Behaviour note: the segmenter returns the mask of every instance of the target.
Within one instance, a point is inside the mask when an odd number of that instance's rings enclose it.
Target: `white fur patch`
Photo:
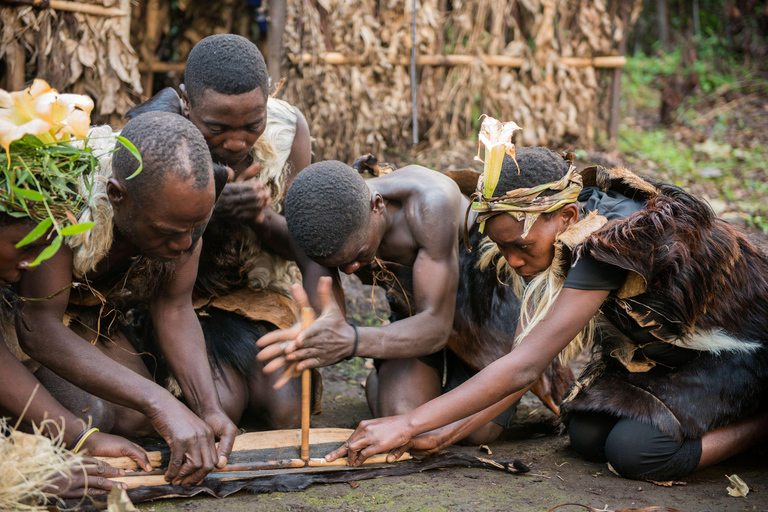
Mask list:
[[[760,343],[752,341],[740,340],[734,337],[722,329],[718,329],[706,331],[696,329],[692,335],[671,341],[672,344],[685,348],[705,351],[717,353],[724,351],[736,351],[753,352],[762,347]]]

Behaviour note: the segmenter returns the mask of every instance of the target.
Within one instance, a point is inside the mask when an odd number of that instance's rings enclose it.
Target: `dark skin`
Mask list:
[[[610,292],[606,290],[582,290],[563,288],[547,316],[516,346],[515,350],[491,364],[459,387],[404,415],[363,421],[345,444],[327,456],[328,461],[348,455],[350,465],[359,465],[370,456],[389,451],[388,460],[394,461],[405,451],[416,453],[434,453],[453,443],[465,431],[492,418],[522,396],[549,364],[598,311]],[[486,222],[486,233],[498,246],[503,256],[518,275],[532,277],[547,269],[553,260],[555,237],[579,219],[579,209],[576,203],[560,208],[550,220],[538,219],[526,237],[522,237],[523,223],[506,214],[497,215]],[[701,469],[755,445],[767,436],[768,412],[755,417],[726,426],[708,433],[702,437],[702,455],[697,469]]]
[[[351,238],[338,253],[316,263],[351,274],[378,258],[414,268],[414,315],[382,327],[358,327],[359,341],[356,356],[385,359],[378,373],[372,373],[366,387],[370,408],[376,416],[406,412],[437,396],[441,391],[439,376],[435,369],[419,361],[416,357],[436,352],[445,346],[452,327],[458,281],[458,240],[463,234],[464,211],[467,203],[452,180],[424,167],[409,166],[387,175],[366,181],[370,189],[370,219],[365,227]],[[264,336],[258,343],[263,349],[258,358],[269,362],[264,371],[275,371],[286,364],[298,362],[296,371],[333,364],[353,353],[355,334],[331,296],[329,281],[320,283],[322,313],[309,328],[302,330],[299,325]],[[298,289],[293,293],[300,302],[305,298]]]
[[[239,220],[249,226],[277,254],[287,259],[296,260],[294,248],[286,243],[289,237],[283,217],[267,207],[271,192],[262,182],[249,179],[258,175],[261,170],[259,162],[250,162],[249,152],[266,128],[267,120],[267,98],[260,88],[238,95],[226,95],[207,88],[195,102],[190,102],[183,84],[181,95],[185,112],[205,137],[214,160],[230,167],[234,174],[217,201],[216,214]],[[295,109],[297,115],[296,132],[288,161],[290,171],[285,180],[286,190],[298,173],[311,163],[311,145],[308,125],[302,113]]]
[[[70,447],[86,425],[58,402],[8,349],[0,334],[0,389],[4,390],[0,397],[0,412],[17,419],[22,416],[26,426],[42,426],[45,434],[55,438],[63,431],[62,439],[65,445]],[[118,483],[107,479],[114,476],[123,476],[125,472],[95,459],[85,459],[85,471],[76,467],[69,473],[63,473],[53,481],[46,490],[63,498],[80,498],[87,492],[91,496],[106,493]],[[0,227],[0,283],[7,285],[18,281],[47,243],[43,242],[28,244],[21,248],[15,248],[16,244],[34,228],[35,223],[23,221]],[[88,435],[80,451],[88,455],[116,457],[128,456],[144,469],[151,470],[146,453],[143,449],[121,437],[99,432]]]
[[[249,157],[250,150],[265,131],[267,122],[267,98],[260,88],[238,95],[226,95],[207,88],[196,101],[191,102],[182,84],[181,93],[185,113],[201,132],[205,138],[214,160],[226,165],[232,170],[230,178],[216,204],[214,215],[245,224],[252,229],[259,239],[275,253],[283,258],[297,261],[306,285],[313,289],[312,303],[319,307],[319,300],[314,292],[319,278],[330,273],[307,258],[294,244],[288,232],[284,217],[270,208],[271,190],[256,178],[262,169],[258,162],[251,163]],[[238,421],[246,408],[264,415],[273,428],[295,428],[300,423],[300,385],[297,381],[284,388],[275,385],[280,375],[267,375],[260,372],[244,377],[226,368],[224,379],[217,379],[217,389],[223,406],[233,421]],[[290,171],[285,180],[286,189],[295,176],[311,162],[311,146],[308,125],[302,113],[295,108],[297,116],[296,131],[288,161]],[[337,285],[337,297],[343,302],[343,297]]]
[[[106,190],[114,211],[115,240],[109,254],[87,278],[94,279],[109,272],[120,272],[127,269],[133,256],[140,255],[154,259],[175,262],[175,277],[149,305],[160,346],[188,402],[188,408],[162,387],[152,381],[146,368],[125,338],[120,336],[94,345],[64,325],[62,320],[69,298],[68,290],[49,300],[25,303],[24,316],[29,330],[17,322],[20,345],[30,356],[73,385],[95,396],[93,409],[105,417],[93,417],[94,425],[108,417],[118,432],[131,429],[134,434],[155,430],[167,441],[171,449],[171,458],[165,479],[176,484],[191,485],[199,482],[214,466],[221,467],[226,464],[237,430],[222,408],[213,382],[201,329],[193,310],[191,298],[201,246],[199,239],[212,211],[214,199],[213,180],[206,187],[195,189],[193,182],[169,173],[161,184],[154,184],[154,196],[139,204],[119,179],[110,179]],[[72,251],[63,246],[60,251],[39,268],[23,277],[20,283],[20,294],[27,297],[47,297],[67,287],[72,280]],[[213,442],[220,438],[218,449]]]

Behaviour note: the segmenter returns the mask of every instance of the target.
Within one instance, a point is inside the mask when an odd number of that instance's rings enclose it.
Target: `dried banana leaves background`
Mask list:
[[[0,7],[0,58],[5,66],[5,75],[20,65],[25,65],[26,80],[36,77],[43,78],[56,90],[91,95],[96,105],[91,117],[93,123],[109,123],[120,127],[122,115],[132,107],[142,93],[139,69],[139,60],[129,41],[128,17],[94,15],[48,9],[38,10],[28,6]],[[119,0],[80,0],[79,4],[93,4],[100,7],[119,8],[123,2]]]
[[[559,57],[587,57],[617,55],[621,42],[639,14],[642,0],[422,0],[416,3],[417,55],[501,55],[523,59],[521,68],[490,66],[476,58],[470,65],[417,67],[419,140],[427,142],[419,150],[451,152],[457,142],[475,138],[482,113],[504,120],[513,120],[524,127],[516,142],[525,144],[589,146],[605,134],[612,70],[563,66]],[[350,162],[360,154],[410,149],[412,136],[410,71],[412,0],[288,0],[282,69],[287,81],[278,95],[298,106],[307,118],[315,144],[315,159],[334,158]],[[0,7],[0,56],[7,75],[22,54],[27,78],[42,77],[59,90],[90,94],[95,100],[94,122],[107,122],[118,128],[127,109],[164,85],[177,85],[183,81],[183,65],[190,50],[201,38],[214,33],[236,33],[255,39],[255,10],[242,0],[207,2],[200,0],[131,0],[131,17],[110,17],[27,7]],[[327,52],[337,52],[357,63],[331,65],[320,57]],[[81,0],[98,6],[129,8],[128,0]],[[156,75],[139,75],[154,64],[177,63],[165,68],[155,68]],[[288,58],[308,54],[308,61]]]
[[[442,147],[475,136],[482,112],[503,120],[513,120],[524,128],[517,141],[526,145],[560,145],[573,142],[586,147],[595,141],[596,131],[604,129],[610,71],[566,67],[559,62],[559,56],[587,57],[615,55],[621,40],[639,13],[641,2],[614,0],[577,1],[533,0],[422,0],[417,3],[417,55],[459,54],[464,55],[502,55],[525,58],[521,69],[487,66],[478,59],[471,65],[448,67],[420,67],[417,71],[418,97],[418,120],[421,139]],[[410,58],[412,6],[411,1],[383,0],[289,0],[284,49],[295,55],[308,53],[315,57],[308,63],[292,64],[288,57],[283,62],[287,80],[284,98],[300,107],[310,122],[310,131],[316,139],[315,158],[348,160],[365,153],[381,154],[387,148],[408,149],[411,142],[411,92],[408,66],[390,64],[397,58]],[[330,51],[365,60],[365,65],[329,65],[317,56]]]

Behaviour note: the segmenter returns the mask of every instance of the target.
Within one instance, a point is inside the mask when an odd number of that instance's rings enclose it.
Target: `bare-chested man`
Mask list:
[[[375,416],[386,416],[409,411],[464,381],[511,349],[520,304],[510,289],[499,285],[493,268],[484,272],[475,269],[478,250],[468,254],[461,244],[468,201],[453,180],[437,172],[418,166],[409,166],[377,178],[364,180],[356,171],[341,162],[329,161],[309,165],[293,182],[286,199],[286,219],[290,232],[297,244],[315,263],[364,276],[375,272],[392,296],[399,295],[400,310],[395,312],[396,321],[382,327],[354,327],[348,324],[328,293],[328,282],[323,283],[326,308],[316,322],[302,333],[298,326],[264,336],[258,343],[263,348],[259,359],[276,358],[264,368],[268,372],[292,361],[301,361],[297,368],[325,366],[355,355],[375,358],[377,370],[370,375],[366,388],[370,408]],[[467,437],[467,442],[487,442],[497,438],[514,413],[514,406]],[[482,237],[475,228],[470,235],[476,245]],[[285,339],[296,341],[282,346]]]
[[[222,408],[206,354],[203,336],[192,306],[192,291],[197,273],[202,235],[216,201],[211,159],[203,137],[189,121],[175,114],[157,112],[142,115],[128,123],[121,134],[135,145],[143,157],[143,170],[134,177],[140,163],[123,146],[112,155],[111,171],[105,160],[94,178],[87,213],[97,225],[70,248],[64,247],[41,267],[21,277],[19,292],[24,297],[52,297],[45,301],[25,302],[16,328],[22,349],[45,366],[35,374],[61,403],[80,416],[90,417],[100,431],[132,436],[157,431],[169,443],[172,453],[166,477],[172,483],[190,485],[198,482],[215,466],[224,466],[238,430]],[[149,308],[159,346],[187,406],[158,384],[125,335],[132,309]],[[69,328],[62,321],[66,312]],[[215,439],[221,440],[217,450]]]

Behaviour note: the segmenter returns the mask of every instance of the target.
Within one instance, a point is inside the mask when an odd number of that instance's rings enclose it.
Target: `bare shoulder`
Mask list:
[[[452,180],[439,172],[421,166],[411,165],[385,176],[399,179],[399,185],[407,189],[407,194],[403,194],[403,205],[410,229],[417,243],[422,247],[435,246],[442,252],[448,247],[456,245],[457,235],[463,214],[462,207],[462,196],[457,184]]]
[[[440,202],[449,205],[456,201],[460,201],[461,193],[458,186],[452,179],[437,171],[418,165],[410,165],[401,168],[394,172],[383,177],[382,179],[396,180],[401,187],[407,189],[416,200],[427,200]]]

